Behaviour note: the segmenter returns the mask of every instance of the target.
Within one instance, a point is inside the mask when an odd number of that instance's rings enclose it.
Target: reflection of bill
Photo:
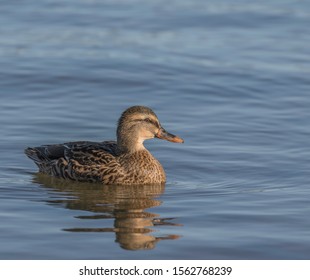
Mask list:
[[[164,184],[152,185],[116,186],[107,186],[68,181],[49,177],[41,174],[37,174],[34,181],[48,188],[51,188],[59,194],[57,199],[48,199],[48,203],[60,204],[69,209],[78,210],[84,210],[96,213],[95,215],[78,216],[78,218],[85,220],[92,220],[109,221],[114,218],[113,227],[75,228],[66,228],[65,231],[76,232],[115,232],[117,241],[123,249],[132,250],[142,250],[153,249],[160,240],[171,240],[179,238],[179,235],[170,234],[162,236],[155,236],[153,227],[158,226],[177,226],[181,225],[172,222],[173,218],[160,218],[158,214],[146,212],[145,209],[160,206],[162,202],[157,198],[164,192],[165,188]],[[58,198],[63,193],[63,198]],[[70,199],[67,198],[69,193]]]

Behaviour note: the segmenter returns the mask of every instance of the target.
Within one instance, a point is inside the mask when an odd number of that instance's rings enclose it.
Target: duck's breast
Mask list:
[[[164,183],[166,180],[166,176],[164,170],[162,166],[157,159],[152,156],[147,150],[145,150],[136,152],[120,156],[119,161],[126,175],[126,180],[135,183],[143,184],[158,183]]]

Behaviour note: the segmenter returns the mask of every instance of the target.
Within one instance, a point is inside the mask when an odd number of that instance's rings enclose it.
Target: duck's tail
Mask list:
[[[40,149],[35,147],[36,148],[34,148],[29,147],[24,150],[25,154],[31,159],[39,166],[43,163],[50,161],[50,160]]]

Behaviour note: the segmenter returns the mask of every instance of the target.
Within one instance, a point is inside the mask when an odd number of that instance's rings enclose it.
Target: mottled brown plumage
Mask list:
[[[142,106],[133,106],[124,111],[118,122],[117,133],[117,141],[92,142],[84,141],[52,145],[44,145],[39,147],[29,148],[25,150],[26,155],[34,161],[39,168],[40,172],[54,176],[78,181],[99,182],[106,184],[115,184],[119,185],[130,184],[149,184],[164,183],[166,179],[165,173],[161,165],[143,145],[144,140],[153,138],[155,137],[173,142],[183,143],[182,139],[165,131],[160,124],[156,114],[149,108]]]

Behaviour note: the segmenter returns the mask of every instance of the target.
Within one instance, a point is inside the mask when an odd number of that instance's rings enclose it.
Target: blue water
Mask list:
[[[41,0],[22,4],[18,1],[2,1],[0,5],[0,129],[0,259],[310,259],[310,253],[310,108],[310,2],[277,0],[253,2],[237,0],[207,1],[202,0],[152,1],[133,0],[123,1]],[[109,187],[96,184],[85,184],[53,179],[39,175],[35,166],[22,152],[25,147],[79,140],[101,141],[115,139],[115,126],[120,113],[128,107],[137,104],[148,106],[155,111],[164,127],[170,132],[181,136],[185,141],[183,145],[157,140],[146,141],[146,146],[163,165],[167,174],[167,184],[162,187]]]

